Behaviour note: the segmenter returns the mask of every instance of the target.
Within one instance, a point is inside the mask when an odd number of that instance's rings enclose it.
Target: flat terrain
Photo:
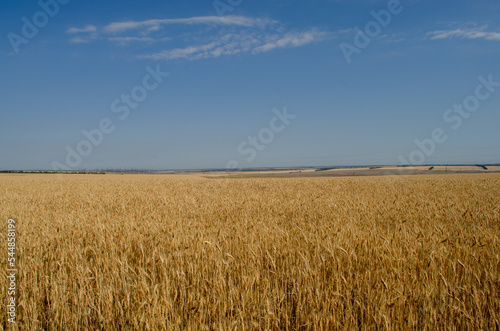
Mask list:
[[[121,330],[298,329],[500,329],[500,173],[407,176],[279,178],[206,178],[199,175],[78,175],[0,174],[0,218],[2,222],[1,242],[6,243],[8,218],[16,219],[18,252],[17,306],[18,328],[25,330]],[[7,247],[2,254],[0,297],[7,298]],[[0,306],[0,326],[6,329],[6,303]]]
[[[216,172],[205,174],[206,178],[217,177],[246,178],[292,177],[337,177],[360,176],[373,176],[410,175],[451,174],[492,173],[500,173],[500,166],[488,166],[486,169],[480,166],[411,166],[407,167],[385,166],[361,167],[352,167],[326,168],[322,169],[312,168],[304,168],[280,170],[246,171]]]

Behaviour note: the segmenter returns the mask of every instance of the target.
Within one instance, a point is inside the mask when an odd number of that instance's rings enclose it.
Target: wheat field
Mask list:
[[[17,323],[8,323],[5,303],[1,305],[0,326],[4,329],[35,330],[260,330],[451,329],[500,329],[500,174],[320,178],[209,179],[195,175],[70,175],[0,174],[0,215],[2,222],[1,242],[6,243],[7,219],[14,218],[17,226]],[[2,267],[1,298],[7,298],[6,267]],[[0,261],[6,266],[7,248],[5,243]]]

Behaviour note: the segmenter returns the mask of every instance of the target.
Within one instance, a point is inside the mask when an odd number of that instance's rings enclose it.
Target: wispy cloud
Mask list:
[[[331,38],[333,34],[315,28],[311,28],[301,31],[287,31],[286,27],[277,21],[266,18],[254,18],[239,16],[204,16],[198,17],[171,19],[156,19],[141,21],[113,22],[99,28],[92,25],[88,25],[82,28],[71,28],[65,31],[69,34],[79,34],[70,41],[74,43],[85,43],[97,39],[108,41],[121,46],[126,46],[132,43],[149,45],[163,41],[174,40],[177,47],[165,49],[157,48],[153,51],[149,49],[136,57],[163,60],[185,59],[192,60],[245,53],[255,54],[267,52],[277,49],[298,47]],[[188,29],[180,35],[166,37],[163,27],[171,24],[181,25]],[[191,25],[206,25],[218,28],[209,30],[197,29],[193,32]]]
[[[258,53],[270,51],[277,48],[282,48],[297,47],[305,45],[313,42],[322,40],[326,37],[326,33],[315,30],[309,30],[309,31],[294,33],[287,33],[283,36],[279,35],[275,35],[267,36],[264,44],[254,48],[251,53]]]
[[[148,58],[158,60],[169,60],[182,59],[195,60],[205,58],[215,58],[224,55],[234,55],[244,53],[249,53],[256,54],[270,51],[279,48],[287,48],[303,46],[307,44],[324,40],[330,34],[314,29],[303,32],[291,32],[283,34],[270,34],[264,35],[256,33],[246,34],[227,34],[216,40],[205,44],[173,49],[165,50],[151,54],[141,55],[140,58]]]
[[[74,28],[69,28],[66,32],[70,34],[83,33],[87,33],[96,32],[97,30],[97,28],[93,25],[88,25],[82,28],[78,28],[72,27]]]
[[[156,19],[141,21],[113,22],[105,26],[103,30],[108,33],[118,33],[133,29],[145,29],[149,31],[156,31],[163,25],[177,24],[190,25],[200,24],[221,25],[230,25],[246,27],[254,27],[256,26],[261,27],[277,23],[275,20],[256,18],[251,18],[239,16],[229,16],[225,17],[213,16],[203,16],[201,17],[197,17],[174,19]]]
[[[136,42],[149,43],[153,43],[157,41],[159,41],[155,39],[150,37],[110,37],[106,39],[117,44],[123,46],[129,45],[131,43]],[[170,39],[171,38],[162,38],[161,41],[166,41]]]
[[[456,38],[469,39],[500,40],[500,32],[492,31],[487,31],[489,25],[477,26],[470,26],[470,23],[468,26],[464,26],[453,29],[442,30],[432,31],[427,33],[431,40],[440,39]]]

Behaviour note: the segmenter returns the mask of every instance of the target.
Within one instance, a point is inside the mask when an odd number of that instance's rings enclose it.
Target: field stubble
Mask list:
[[[64,175],[60,181],[56,175],[0,175],[0,215],[4,225],[0,240],[6,244],[6,220],[13,217],[17,222],[18,258],[17,328],[30,330],[57,329],[356,329],[380,328],[395,329],[499,329],[500,322],[500,174],[389,177],[230,179],[207,179],[195,176],[149,175]],[[6,267],[2,267],[0,297],[7,298]],[[0,305],[0,326],[7,328],[6,305]],[[1,256],[2,266],[6,266],[7,246]]]

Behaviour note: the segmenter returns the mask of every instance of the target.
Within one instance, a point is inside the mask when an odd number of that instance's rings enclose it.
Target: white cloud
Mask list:
[[[112,22],[99,29],[90,24],[83,28],[71,28],[66,31],[71,34],[80,33],[88,33],[71,39],[72,43],[85,43],[95,39],[105,40],[121,46],[125,46],[134,43],[141,43],[148,46],[157,42],[170,40],[176,37],[177,48],[161,50],[160,48],[138,56],[140,58],[162,59],[166,60],[183,59],[193,60],[204,58],[214,58],[226,55],[233,55],[243,53],[257,54],[271,51],[275,49],[298,47],[323,40],[334,35],[314,28],[301,31],[286,31],[285,26],[274,20],[265,18],[252,18],[240,16],[204,16],[198,17],[171,19],[155,19],[142,21]],[[181,25],[189,29],[176,36],[166,37],[162,28],[166,25]],[[197,29],[193,30],[192,25],[208,25],[219,29]]]
[[[115,42],[122,46],[130,44],[132,42],[141,42],[152,43],[157,41],[153,38],[149,37],[109,37],[108,40],[114,42]],[[164,38],[162,39],[166,40],[169,38]]]
[[[215,42],[211,43],[197,46],[191,46],[184,48],[180,48],[169,50],[162,51],[151,55],[142,56],[140,57],[155,59],[155,60],[164,59],[170,60],[183,58],[194,59],[205,58],[210,57],[209,55],[219,44]]]
[[[96,32],[97,30],[97,28],[93,25],[88,25],[83,28],[69,28],[66,32],[70,34],[81,33],[87,33]]]
[[[429,38],[433,40],[438,39],[458,38],[469,39],[475,39],[496,40],[500,40],[500,32],[486,31],[488,27],[486,24],[482,26],[468,27],[461,27],[453,29],[432,31],[426,34],[432,37]]]
[[[277,35],[269,36],[264,44],[254,48],[252,51],[253,54],[270,51],[276,48],[282,48],[297,47],[301,46],[317,41],[323,40],[326,35],[325,33],[313,30],[308,31],[296,33],[287,33],[283,36]]]
[[[287,48],[303,46],[307,44],[324,40],[329,34],[313,29],[303,32],[292,32],[284,34],[274,34],[260,35],[255,33],[251,34],[227,34],[215,41],[197,46],[191,46],[162,51],[147,55],[142,55],[138,57],[159,60],[161,59],[166,60],[183,59],[194,60],[204,58],[215,58],[224,55],[233,55],[243,53],[249,53],[256,54],[270,51],[279,48]]]
[[[200,24],[223,25],[230,25],[246,27],[254,27],[256,26],[261,27],[277,23],[278,22],[269,19],[251,18],[239,16],[228,16],[224,17],[214,16],[201,16],[203,17],[198,17],[175,19],[156,19],[141,21],[114,22],[104,26],[104,31],[108,33],[117,33],[133,29],[146,29],[149,31],[157,31],[162,25],[177,24],[189,25]]]
[[[100,32],[111,33],[120,33],[128,30],[141,29],[145,30],[146,32],[157,31],[164,25],[178,24],[179,25],[208,25],[229,26],[252,27],[258,27],[262,28],[269,25],[277,24],[278,22],[274,20],[263,18],[252,18],[240,16],[227,16],[223,17],[215,16],[202,16],[198,17],[171,19],[155,19],[139,21],[112,22],[99,29],[93,25],[88,25],[83,28],[71,27],[66,32],[71,34],[78,33]]]

